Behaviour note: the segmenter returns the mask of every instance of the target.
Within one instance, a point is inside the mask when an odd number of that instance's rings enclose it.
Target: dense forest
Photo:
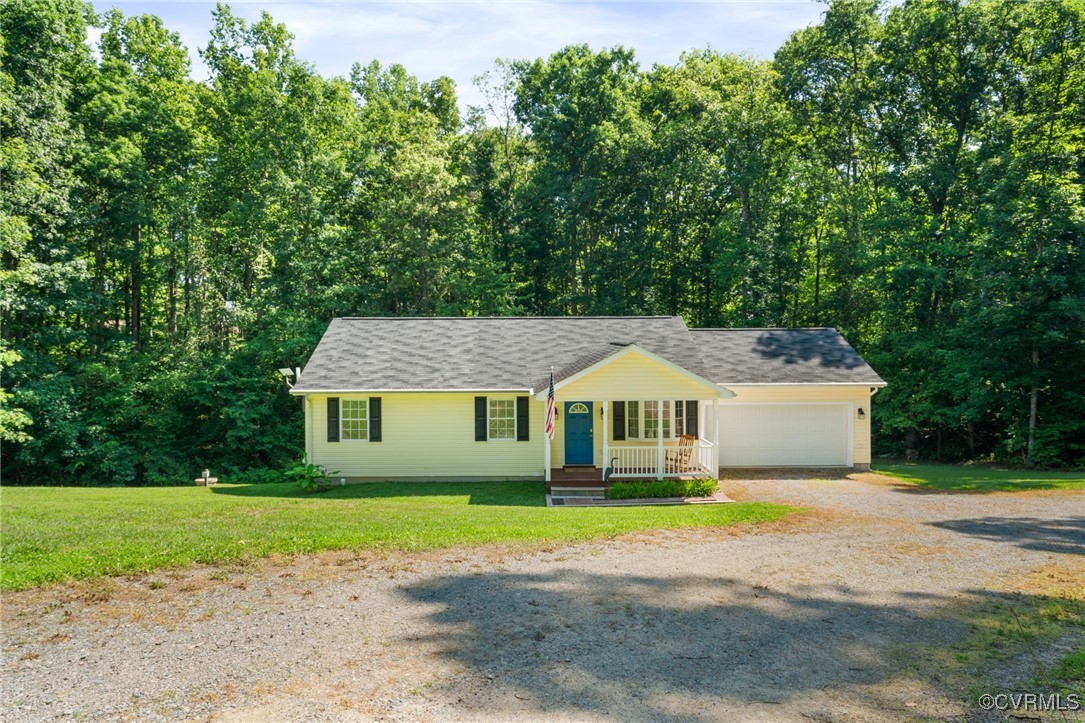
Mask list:
[[[631,49],[569,46],[546,58],[501,60],[477,79],[484,106],[461,109],[451,79],[422,80],[398,65],[356,64],[349,77],[324,77],[292,51],[290,31],[269,16],[248,23],[220,4],[201,54],[209,79],[193,81],[188,50],[157,17],[99,13],[79,0],[8,0],[0,5],[2,337],[2,464],[5,483],[157,484],[183,481],[205,466],[224,473],[280,467],[301,456],[301,408],[275,370],[304,362],[331,318],[344,315],[678,314],[692,326],[833,326],[839,328],[890,384],[875,400],[875,452],[1046,466],[1082,466],[1085,455],[1085,2],[912,0],[886,7],[874,0],[841,0],[828,5],[820,23],[793,34],[770,61],[691,48],[676,64],[642,68]]]

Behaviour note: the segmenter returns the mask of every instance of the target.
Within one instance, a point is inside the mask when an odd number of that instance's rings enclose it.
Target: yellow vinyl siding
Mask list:
[[[750,403],[771,403],[790,404],[835,402],[851,404],[852,446],[852,464],[857,465],[869,465],[871,460],[870,436],[871,400],[869,386],[833,385],[808,385],[784,386],[767,385],[763,386],[728,386],[737,395],[733,398],[719,401],[721,408],[729,404]],[[858,408],[863,408],[867,418],[860,420],[857,415]]]
[[[681,399],[718,398],[717,391],[632,350],[558,390],[558,400],[575,401],[604,399],[609,400],[644,399]]]
[[[311,434],[312,460],[343,477],[521,477],[543,476],[543,418],[545,403],[529,399],[529,441],[502,440],[475,442],[474,396],[514,398],[525,394],[425,393],[404,393],[308,395],[307,433]],[[341,399],[382,397],[382,441],[327,441],[327,399],[335,395]]]
[[[551,467],[561,467],[565,465],[564,444],[564,402],[592,402],[594,461],[595,467],[604,468],[609,461],[602,458],[604,434],[610,440],[613,423],[612,401],[638,400],[717,399],[720,393],[633,350],[556,391],[556,398],[559,415],[551,448]],[[606,429],[600,411],[604,404],[607,408]],[[651,440],[644,443],[653,446],[657,443]],[[637,442],[621,442],[627,444]]]

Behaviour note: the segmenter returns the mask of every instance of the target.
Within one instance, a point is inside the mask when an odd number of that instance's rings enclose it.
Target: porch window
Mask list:
[[[340,439],[345,440],[369,440],[368,399],[342,399],[340,404],[341,408],[341,430]]]
[[[659,401],[644,401],[644,415],[643,438],[648,439],[654,439],[658,437],[661,420],[664,439],[671,438],[671,425],[673,402],[669,400],[663,401],[661,411]]]
[[[489,404],[488,427],[490,440],[513,440],[516,436],[516,412],[514,399],[489,398]]]
[[[664,400],[661,411],[657,400],[646,400],[642,401],[626,401],[626,439],[657,439],[661,425],[664,439],[676,438],[684,433],[684,402],[680,400]]]

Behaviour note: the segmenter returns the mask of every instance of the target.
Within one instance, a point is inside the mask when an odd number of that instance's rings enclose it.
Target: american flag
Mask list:
[[[549,440],[553,440],[554,436],[555,418],[555,399],[553,373],[551,370],[549,385],[549,391],[547,401],[545,424],[545,432]]]

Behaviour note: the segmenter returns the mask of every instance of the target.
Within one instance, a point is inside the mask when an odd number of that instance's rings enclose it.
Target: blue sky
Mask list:
[[[426,81],[445,74],[456,80],[462,105],[480,101],[471,78],[489,69],[496,58],[531,58],[545,56],[571,43],[587,43],[596,49],[618,45],[634,48],[643,67],[674,63],[685,49],[708,48],[769,58],[791,32],[817,21],[826,6],[810,0],[705,0],[690,2],[604,2],[425,0],[403,2],[349,1],[300,2],[292,0],[254,0],[229,3],[236,14],[252,19],[265,9],[295,35],[295,53],[326,75],[346,75],[353,63],[380,60],[382,64],[401,63],[408,71]],[[160,16],[169,28],[179,33],[193,57],[194,76],[207,77],[195,49],[206,43],[216,2],[181,0],[138,2],[100,0],[94,4],[99,11],[115,6],[128,15],[148,13]]]

